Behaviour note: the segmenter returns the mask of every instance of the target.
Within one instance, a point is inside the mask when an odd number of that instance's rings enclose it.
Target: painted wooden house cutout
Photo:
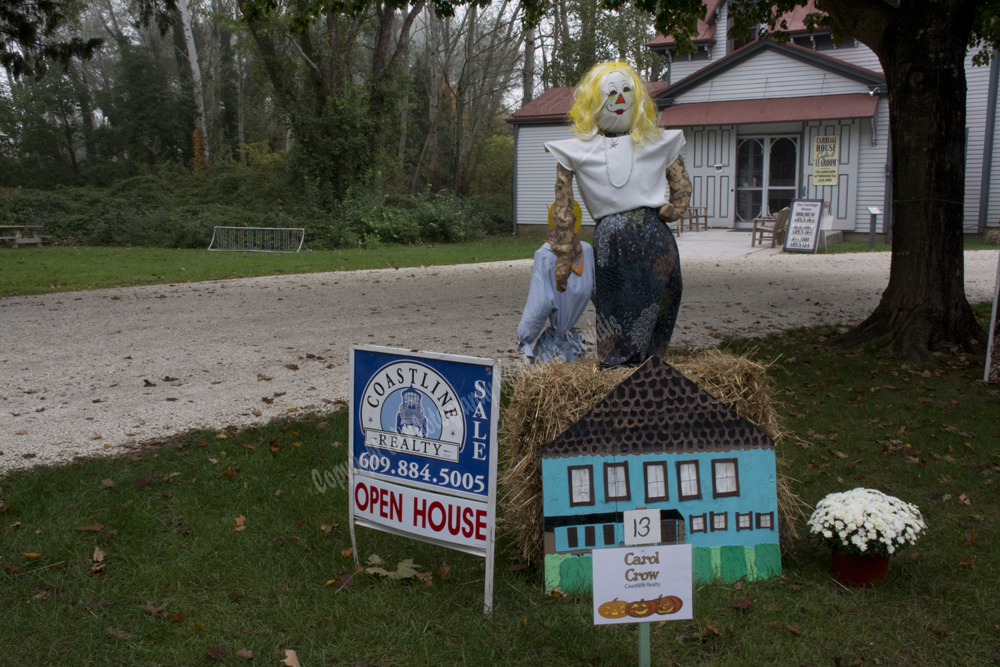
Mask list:
[[[592,589],[591,549],[620,546],[624,538],[623,511],[639,508],[660,509],[662,544],[692,544],[695,581],[767,578],[781,573],[777,509],[775,445],[772,439],[655,355],[542,451],[545,575],[546,591],[579,592]]]

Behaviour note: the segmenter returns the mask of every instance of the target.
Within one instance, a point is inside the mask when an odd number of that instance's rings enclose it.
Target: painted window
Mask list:
[[[615,545],[615,529],[613,524],[606,524],[603,526],[604,540],[604,545]]]
[[[596,545],[596,532],[594,526],[587,526],[584,528],[585,538],[585,547],[592,547]]]
[[[715,498],[739,496],[739,488],[737,459],[718,459],[712,461],[713,489],[713,497]]]
[[[680,500],[700,499],[702,497],[701,493],[699,469],[697,461],[686,461],[677,463],[679,495]]]
[[[567,541],[568,547],[572,549],[577,548],[579,544],[578,537],[578,532],[576,527],[568,527],[567,530]]]
[[[736,531],[745,530],[752,530],[752,512],[742,513],[736,512]]]
[[[668,500],[667,482],[666,463],[660,462],[646,462],[644,466],[645,499],[647,502]]]
[[[763,529],[774,530],[774,512],[769,512],[767,513],[756,513],[756,529]]]
[[[699,515],[693,515],[689,516],[690,533],[703,532],[707,532],[706,514]]]
[[[710,512],[711,526],[711,531],[723,531],[727,530],[727,513],[725,512],[720,513]]]
[[[627,463],[604,463],[605,483],[605,496],[607,501],[618,500],[626,500],[630,499],[630,491],[628,477]]]
[[[593,472],[591,464],[584,466],[569,466],[570,506],[587,505],[594,505],[593,482]]]

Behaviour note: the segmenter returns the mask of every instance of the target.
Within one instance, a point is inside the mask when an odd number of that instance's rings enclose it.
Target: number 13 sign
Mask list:
[[[641,510],[624,510],[624,543],[630,546],[648,544],[655,544],[661,542],[660,523],[660,509],[645,509]]]

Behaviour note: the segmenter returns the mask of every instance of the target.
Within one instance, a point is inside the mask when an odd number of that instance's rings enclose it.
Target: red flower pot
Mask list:
[[[888,574],[889,557],[875,554],[869,555],[845,554],[834,549],[832,553],[833,572],[836,579],[846,585],[858,587],[876,586],[884,582]]]

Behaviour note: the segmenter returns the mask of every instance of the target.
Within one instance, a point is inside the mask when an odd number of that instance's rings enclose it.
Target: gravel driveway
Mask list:
[[[247,426],[293,412],[328,409],[333,402],[346,396],[349,378],[348,359],[350,344],[373,344],[499,358],[505,374],[519,367],[515,333],[527,291],[532,261],[525,261],[409,269],[327,273],[115,289],[0,299],[0,471],[108,452],[197,427]],[[673,342],[678,346],[706,347],[724,335],[751,336],[802,325],[857,323],[871,312],[888,280],[889,253],[845,255],[791,255],[770,250],[740,257],[686,257],[682,246],[684,294]],[[967,295],[971,303],[991,300],[997,263],[996,251],[966,252]],[[594,313],[591,306],[580,325],[593,338]]]

